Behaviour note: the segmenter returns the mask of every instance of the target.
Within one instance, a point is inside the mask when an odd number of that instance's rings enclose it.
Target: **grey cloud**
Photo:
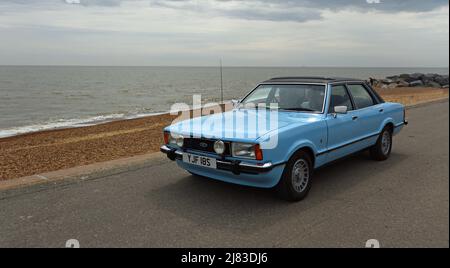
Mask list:
[[[330,9],[337,10],[350,8],[367,9],[374,9],[382,11],[396,12],[398,11],[421,12],[429,11],[444,6],[448,6],[449,4],[448,0],[379,0],[380,3],[375,3],[371,4],[368,2],[379,2],[374,0],[214,0],[218,2],[238,2],[255,3],[263,6],[269,4],[283,6],[286,8],[292,7],[305,8]],[[117,6],[124,2],[136,1],[140,1],[152,3],[157,2],[179,2],[177,3],[183,2],[188,3],[192,1],[188,0],[43,0],[39,1],[21,0],[2,0],[2,2],[32,5],[39,5],[46,2],[60,2],[69,3],[80,2],[81,5],[90,6]]]
[[[373,0],[214,0],[218,2],[251,2],[262,5],[273,4],[286,7],[305,7],[321,9],[330,9],[337,10],[350,8],[367,9],[374,9],[382,11],[395,12],[399,11],[420,12],[429,11],[444,6],[448,6],[449,4],[448,0],[379,0],[380,3],[374,3],[370,4],[369,2],[378,2]],[[142,1],[151,3],[158,2],[179,2],[177,3],[183,2],[188,3],[192,1],[188,0],[45,0],[41,1],[19,0],[3,0],[3,2],[32,5],[38,5],[43,2],[62,2],[67,3],[80,2],[81,5],[90,6],[117,6],[124,2],[137,1]]]
[[[0,0],[0,15],[0,64],[29,64],[136,65],[158,64],[163,65],[208,65],[220,56],[235,65],[340,65],[344,63],[362,66],[415,66],[448,66],[448,10],[417,16],[395,16],[394,12],[402,11],[413,12],[425,12],[444,6],[448,6],[448,2],[435,0],[421,1],[381,0],[381,4],[369,4],[364,0],[357,1],[345,0],[340,1],[314,0],[283,1],[269,0],[247,0],[228,5],[217,5],[218,1],[146,0],[127,0],[139,2],[140,6],[128,5],[122,0],[79,0],[70,5],[64,0]],[[215,30],[221,25],[215,25],[210,29],[207,24],[197,30],[198,23],[205,22],[205,18],[217,16],[250,20],[289,21],[302,22],[320,19],[323,9],[332,10],[354,9],[360,11],[377,10],[381,13],[392,13],[392,25],[381,24],[376,30],[371,30],[371,19],[378,19],[377,14],[367,14],[366,19],[358,23],[352,18],[344,18],[342,22],[362,24],[349,27],[338,25],[331,19],[325,20],[316,28],[284,23],[281,30],[279,24],[244,22],[240,29],[235,29],[236,23],[223,22],[225,31]],[[130,15],[143,5],[173,9],[174,18],[160,18],[157,8],[148,8],[134,17]],[[335,31],[347,41],[342,45],[333,45],[337,41],[331,31]],[[138,27],[141,22],[144,26],[154,21],[162,27]],[[105,10],[118,11],[122,8],[126,12],[97,12],[103,5]],[[180,16],[201,18],[194,20],[179,20]],[[367,42],[367,28],[371,33],[371,41]],[[64,22],[58,12],[69,18]],[[180,21],[188,26],[178,28]],[[311,37],[311,41],[303,40],[305,36]],[[333,17],[344,16],[348,14],[339,14]],[[41,9],[51,11],[40,13]],[[233,30],[226,30],[230,24]],[[95,21],[97,15],[103,17]],[[163,27],[168,24],[168,31]],[[245,28],[252,25],[252,30]],[[396,42],[391,42],[393,35]]]
[[[81,3],[86,5],[90,5],[107,6],[116,6],[120,5],[121,1],[119,0],[85,0],[81,0]]]
[[[118,6],[124,1],[120,0],[63,0],[65,3],[70,4],[79,4],[85,6]]]
[[[93,6],[116,7],[126,2],[145,2],[152,6],[201,13],[210,16],[218,16],[250,20],[283,21],[303,22],[321,19],[321,13],[325,10],[332,10],[336,11],[350,9],[354,9],[361,12],[374,10],[387,13],[393,13],[402,11],[411,12],[423,12],[430,11],[449,4],[447,0],[369,0],[213,0],[212,3],[188,0],[44,0],[40,1],[18,0],[3,0],[3,3],[12,3],[37,7],[40,5],[43,7],[57,3],[82,5],[86,7]],[[221,8],[220,5],[215,5],[214,2],[232,2],[240,4],[227,8]]]
[[[318,8],[323,8],[337,10],[343,9],[354,8],[361,10],[377,10],[391,12],[407,11],[410,12],[421,12],[430,11],[443,6],[447,6],[449,4],[447,0],[425,0],[427,1],[419,0],[381,0],[377,1],[363,0],[303,0],[305,1],[299,0],[301,1],[286,1],[290,5],[300,5]],[[268,2],[274,2],[269,0]]]
[[[379,1],[371,0],[214,0],[218,2],[244,2],[248,3],[250,2],[258,4],[263,7],[267,5],[277,5],[286,8],[305,8],[326,9],[338,10],[355,8],[361,10],[377,10],[389,12],[398,12],[402,11],[413,12],[424,12],[433,10],[437,8],[450,5],[449,4],[448,0],[377,0]],[[156,2],[184,2],[188,3],[191,0],[162,0]],[[128,0],[121,0],[126,1]]]
[[[196,2],[185,0],[186,1],[180,0],[157,0],[155,1],[151,1],[151,5],[154,6],[187,11],[191,11],[206,14],[209,16],[218,16],[241,19],[248,20],[275,21],[286,21],[303,22],[321,19],[321,12],[318,10],[309,9],[303,10],[296,8],[295,10],[288,8],[282,3],[272,4],[269,9],[266,4],[256,1],[248,1],[246,2],[242,1],[242,5],[238,7],[228,8],[220,8],[214,5],[206,6],[208,5],[200,5]]]
[[[287,21],[304,22],[312,20],[316,20],[321,19],[321,15],[319,11],[298,12],[286,10],[275,10],[273,11],[269,10],[263,11],[265,10],[256,10],[238,9],[223,12],[225,16],[239,18],[241,19],[254,20],[283,21]]]
[[[444,6],[448,6],[448,0],[429,0],[425,1],[421,0],[346,0],[271,0],[214,0],[217,2],[232,2],[243,3],[238,7],[230,9],[221,9],[217,7],[208,7],[189,0],[150,0],[149,3],[154,6],[200,12],[205,14],[252,20],[285,21],[303,22],[321,19],[321,13],[325,10],[333,10],[335,11],[353,9],[361,12],[368,11],[376,11],[388,13],[394,13],[403,11],[408,12],[424,12],[433,10]]]
[[[38,8],[45,8],[50,6],[54,6],[59,4],[76,5],[76,4],[86,6],[117,6],[126,1],[124,0],[41,0],[37,1],[31,0],[1,0],[0,7],[1,7],[2,3],[6,8],[6,4],[10,4],[21,5],[29,7]]]

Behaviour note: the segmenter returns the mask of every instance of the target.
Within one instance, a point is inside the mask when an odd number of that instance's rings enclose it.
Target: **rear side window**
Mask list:
[[[347,85],[349,91],[353,98],[354,104],[355,102],[356,109],[360,109],[371,106],[375,104],[374,100],[365,87],[361,85]]]
[[[343,85],[338,85],[340,86],[333,86],[332,89],[331,99],[330,110],[331,112],[335,112],[334,109],[335,106],[346,106],[348,111],[353,110],[353,107],[349,96],[346,89]]]

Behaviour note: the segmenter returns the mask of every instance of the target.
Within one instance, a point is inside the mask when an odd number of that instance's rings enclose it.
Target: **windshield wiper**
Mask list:
[[[315,112],[315,110],[314,109],[302,108],[298,107],[296,108],[278,108],[281,110],[297,111],[306,111]]]

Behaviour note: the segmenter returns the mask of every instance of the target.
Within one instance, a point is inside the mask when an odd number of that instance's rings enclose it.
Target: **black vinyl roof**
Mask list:
[[[293,82],[314,83],[326,83],[343,82],[347,82],[351,81],[358,82],[364,82],[364,80],[351,78],[330,77],[310,76],[293,76],[291,77],[278,77],[272,78],[263,82],[263,83],[267,83],[288,82]]]

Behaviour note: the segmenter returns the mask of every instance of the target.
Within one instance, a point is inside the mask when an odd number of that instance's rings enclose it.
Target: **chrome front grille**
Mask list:
[[[214,148],[214,143],[216,140],[209,139],[193,138],[185,138],[183,148],[188,149],[205,152],[212,153],[216,154],[215,153]],[[230,143],[228,142],[224,142],[225,144],[225,151],[224,155],[230,155]]]

